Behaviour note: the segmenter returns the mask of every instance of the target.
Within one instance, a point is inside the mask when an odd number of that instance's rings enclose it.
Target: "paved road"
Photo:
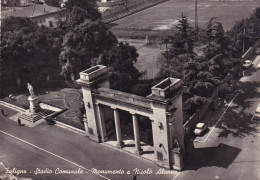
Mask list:
[[[144,170],[150,168],[154,172],[150,175],[138,175],[137,179],[162,179],[168,180],[173,179],[176,175],[169,174],[165,175],[154,175],[160,168],[151,162],[120,151],[106,145],[100,144],[90,141],[86,137],[56,126],[48,126],[47,124],[43,123],[32,128],[28,127],[19,127],[15,122],[1,118],[0,121],[0,162],[3,162],[5,166],[11,169],[15,168],[19,170],[26,170],[27,174],[20,174],[21,177],[31,177],[34,179],[40,179],[47,180],[58,179],[65,180],[69,179],[73,180],[78,179],[92,180],[107,179],[120,180],[124,179],[128,180],[132,180],[134,174],[133,169],[138,168]],[[125,174],[121,175],[111,175],[103,174],[103,177],[90,172],[93,167],[99,170],[123,170]],[[57,168],[64,170],[82,170],[83,174],[76,175],[56,174],[54,173]],[[51,174],[35,174],[34,172],[38,168],[47,172],[53,171]],[[125,172],[129,169],[130,173],[128,176]]]
[[[26,170],[27,174],[21,174],[18,176],[27,177],[31,177],[34,179],[85,179],[89,180],[104,179],[133,179],[133,168],[147,169],[151,168],[153,172],[151,175],[143,175],[137,176],[137,179],[154,179],[167,180],[174,179],[193,180],[222,179],[233,180],[244,179],[257,180],[260,176],[260,124],[251,120],[253,114],[259,101],[260,95],[260,70],[253,67],[246,71],[246,76],[241,79],[239,83],[244,93],[239,94],[229,106],[214,112],[209,112],[205,119],[211,119],[212,130],[207,133],[202,143],[196,142],[192,142],[194,146],[186,158],[185,167],[184,171],[179,174],[171,175],[154,175],[160,169],[151,162],[141,159],[106,146],[89,141],[86,137],[55,126],[49,126],[44,123],[32,128],[26,127],[20,127],[12,121],[0,117],[0,162],[2,162],[10,169]],[[130,170],[130,175],[96,175],[89,172],[93,168],[104,170]],[[57,168],[64,170],[82,170],[84,174],[76,175],[54,174]],[[36,167],[49,173],[52,169],[52,174],[35,174]],[[253,64],[260,64],[260,56],[258,56]]]
[[[197,138],[200,142],[191,142],[193,145],[190,152],[187,157],[185,170],[175,179],[180,180],[218,179],[235,180],[260,180],[260,122],[256,122],[251,120],[255,110],[260,101],[260,69],[255,68],[260,61],[260,55],[254,60],[254,65],[255,66],[245,71],[246,76],[240,79],[239,84],[240,89],[244,91],[236,96],[231,103],[217,111],[210,111],[203,120],[210,125],[210,130],[203,137]]]

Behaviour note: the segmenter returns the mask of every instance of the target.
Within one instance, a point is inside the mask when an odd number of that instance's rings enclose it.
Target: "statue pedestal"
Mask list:
[[[40,107],[38,103],[38,97],[36,96],[29,96],[29,98],[28,99],[30,104],[29,109],[29,113],[34,114],[40,110]]]

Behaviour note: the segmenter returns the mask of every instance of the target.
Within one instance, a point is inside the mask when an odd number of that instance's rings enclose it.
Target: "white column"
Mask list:
[[[114,111],[115,126],[116,130],[117,142],[116,147],[118,148],[122,148],[123,146],[122,136],[121,132],[121,128],[120,124],[119,115],[117,109],[113,109]]]
[[[102,142],[105,142],[107,139],[106,133],[106,129],[105,125],[103,112],[101,106],[100,108],[100,104],[96,104],[97,109],[98,117],[100,132],[102,140]]]
[[[141,155],[142,151],[140,143],[140,138],[139,129],[138,122],[137,118],[135,114],[132,114],[133,124],[134,135],[135,143],[136,150],[135,151],[136,154]]]

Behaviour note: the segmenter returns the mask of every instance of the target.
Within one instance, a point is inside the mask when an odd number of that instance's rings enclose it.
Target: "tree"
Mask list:
[[[119,43],[113,47],[109,50],[104,52],[102,55],[99,63],[108,66],[112,71],[111,84],[111,88],[122,91],[129,92],[130,92],[132,87],[137,83],[137,81],[142,75],[134,66],[134,64],[137,60],[138,55],[136,50],[134,47],[124,43]]]
[[[1,65],[3,69],[2,74],[4,78],[2,79],[6,85],[10,85],[13,82],[21,83],[27,81],[33,82],[34,81],[44,80],[48,77],[49,79],[50,74],[57,71],[59,48],[59,42],[55,37],[52,29],[42,28],[33,23],[27,18],[15,18],[11,17],[3,20],[3,24],[7,25],[2,31],[1,54]],[[48,67],[51,63],[52,67]]]
[[[101,15],[97,8],[96,0],[68,0],[65,4],[66,8],[71,12],[72,12],[74,7],[79,7],[85,10],[90,15],[90,19],[93,21],[97,20],[102,17],[101,16]]]
[[[178,78],[182,78],[182,75],[183,67],[185,63],[193,60],[194,56],[193,48],[194,44],[194,33],[193,28],[191,28],[188,22],[188,18],[182,14],[180,20],[179,18],[178,23],[176,26],[176,31],[174,31],[173,35],[168,37],[166,41],[168,41],[170,46],[170,48],[166,50],[167,52],[163,53],[164,58],[161,60],[163,61],[162,66],[159,73],[157,74],[162,78],[164,78],[169,76]]]
[[[260,7],[258,7],[250,17],[236,22],[235,24],[227,33],[232,41],[233,42],[233,46],[238,50],[238,55],[240,56],[256,42],[257,39],[259,39],[260,29]]]
[[[187,61],[191,61],[193,57],[194,52],[193,54],[194,36],[194,29],[190,27],[187,16],[186,16],[182,14],[180,20],[179,18],[178,23],[176,26],[177,31],[175,32],[173,36],[169,36],[169,41],[171,45],[169,54],[169,58],[173,58],[176,56],[184,54],[187,56]]]
[[[60,55],[60,63],[62,67],[62,75],[67,79],[70,74],[73,77],[77,76],[79,72],[90,67],[90,66],[95,64],[95,58],[97,58],[101,55],[103,51],[108,50],[112,47],[117,44],[117,40],[115,36],[109,31],[107,26],[101,21],[97,21],[93,22],[94,21],[85,20],[85,21],[71,30],[64,36],[63,41],[62,47]]]

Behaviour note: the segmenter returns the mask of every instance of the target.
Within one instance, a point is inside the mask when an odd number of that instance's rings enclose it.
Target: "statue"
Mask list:
[[[35,96],[32,85],[28,83],[27,82],[27,87],[30,93],[31,97],[34,97]]]

